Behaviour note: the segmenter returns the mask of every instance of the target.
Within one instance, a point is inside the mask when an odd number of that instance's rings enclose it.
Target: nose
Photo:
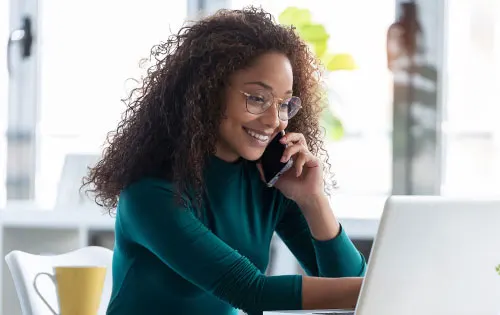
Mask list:
[[[268,108],[261,116],[261,120],[264,125],[269,128],[275,129],[280,125],[280,121],[278,113],[278,109],[276,105],[277,104],[274,104]]]

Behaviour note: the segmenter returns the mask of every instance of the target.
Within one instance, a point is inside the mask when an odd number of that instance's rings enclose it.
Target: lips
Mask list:
[[[267,142],[270,140],[271,136],[272,135],[267,134],[264,134],[260,132],[250,129],[244,127],[243,129],[251,136],[256,139],[262,142]]]

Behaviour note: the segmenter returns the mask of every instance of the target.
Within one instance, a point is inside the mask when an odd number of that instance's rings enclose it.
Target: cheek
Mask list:
[[[285,130],[288,125],[288,121],[280,121],[280,124],[278,128],[279,128],[279,131]]]
[[[233,128],[240,127],[247,124],[252,121],[258,119],[255,115],[248,113],[245,109],[242,109],[238,110],[228,111],[227,115],[226,116],[228,121],[228,125],[232,126]]]
[[[244,122],[242,115],[236,115],[228,113],[227,112],[225,118],[222,119],[219,126],[219,134],[221,138],[227,141],[229,141],[234,138],[234,135],[237,134],[237,130],[243,125],[245,124],[245,120]]]
[[[228,117],[222,119],[220,124],[219,127],[219,133],[222,138],[227,139],[231,132],[232,126],[232,120]]]
[[[249,120],[251,120],[250,114],[246,111],[245,104],[245,103],[241,104],[241,102],[229,102],[226,108],[225,115],[225,120],[226,120],[228,124],[235,124],[248,121]]]

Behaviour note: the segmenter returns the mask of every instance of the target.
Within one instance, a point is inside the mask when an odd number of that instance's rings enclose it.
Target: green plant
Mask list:
[[[500,275],[500,264],[495,267],[496,272]]]
[[[288,7],[278,17],[279,22],[284,25],[293,25],[301,38],[310,45],[311,48],[323,65],[327,71],[331,72],[344,70],[349,71],[357,68],[355,61],[350,54],[342,53],[332,53],[328,48],[328,41],[330,36],[323,25],[313,21],[310,11],[306,9],[294,7]],[[327,105],[322,114],[322,124],[326,130],[327,137],[334,140],[338,140],[344,136],[344,129],[341,121],[331,110]]]

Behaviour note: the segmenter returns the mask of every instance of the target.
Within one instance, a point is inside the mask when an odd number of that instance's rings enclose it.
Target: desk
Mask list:
[[[353,315],[355,311],[335,310],[303,310],[301,311],[284,311],[268,312],[264,312],[263,315],[275,315],[296,314],[311,314],[309,315],[318,314],[324,314],[349,315]]]
[[[10,202],[5,209],[0,207],[0,256],[4,257],[10,251],[16,249],[39,254],[54,253],[63,253],[74,249],[92,245],[92,238],[97,235],[106,235],[112,237],[114,229],[115,219],[107,215],[102,214],[102,209],[94,205],[63,208],[55,210],[46,208],[41,208],[32,202]],[[375,210],[372,217],[362,218],[363,209],[379,209],[382,203],[380,201],[363,198],[358,198],[352,214],[337,215],[350,237],[356,240],[373,239],[377,231],[379,213]],[[16,292],[6,264],[3,264],[3,270],[0,274],[0,314],[21,314]],[[287,248],[279,248],[280,255],[274,266],[285,266],[274,269],[276,274],[295,274],[297,270],[297,265],[294,258]],[[344,209],[348,209],[349,200],[336,200],[335,203],[342,203]],[[266,314],[273,315],[281,314],[276,312]]]

